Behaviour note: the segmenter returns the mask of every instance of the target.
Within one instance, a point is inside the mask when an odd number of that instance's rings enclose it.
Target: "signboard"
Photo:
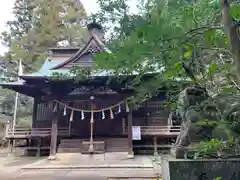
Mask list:
[[[141,140],[141,127],[139,126],[133,126],[132,129],[132,140]]]

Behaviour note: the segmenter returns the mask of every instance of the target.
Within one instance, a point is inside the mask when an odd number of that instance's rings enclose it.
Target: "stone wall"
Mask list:
[[[201,160],[192,160],[176,159],[172,159],[168,157],[166,157],[162,159],[162,166],[163,180],[213,180],[218,177],[222,180],[240,180],[240,159],[229,159],[223,160],[225,159]]]

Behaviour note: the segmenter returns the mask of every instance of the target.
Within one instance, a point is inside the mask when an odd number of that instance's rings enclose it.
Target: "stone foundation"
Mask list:
[[[176,159],[174,158],[165,156],[162,160],[162,166],[163,180],[197,180],[201,179],[208,180],[213,180],[213,179],[218,177],[223,180],[239,180],[240,178],[240,159],[214,159],[194,160]]]

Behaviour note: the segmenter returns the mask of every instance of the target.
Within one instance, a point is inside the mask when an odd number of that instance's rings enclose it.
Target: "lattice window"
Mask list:
[[[101,51],[96,47],[92,46],[86,51],[89,53],[96,53]]]
[[[42,121],[49,120],[51,117],[53,110],[53,103],[40,103],[39,105],[38,103],[37,110],[36,120],[38,121]]]

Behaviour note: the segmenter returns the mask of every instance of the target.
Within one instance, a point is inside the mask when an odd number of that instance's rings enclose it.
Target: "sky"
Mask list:
[[[4,31],[6,29],[5,27],[5,23],[9,20],[13,19],[12,9],[14,4],[14,0],[6,0],[8,1],[4,1],[4,6],[3,3],[0,5],[0,32]],[[2,54],[7,50],[4,46],[0,45],[0,54]]]
[[[12,10],[13,12],[13,7],[15,0],[5,0],[4,3],[0,4],[0,32],[6,30],[5,24],[8,20],[12,20],[14,18],[13,15]],[[97,12],[99,7],[98,8],[97,0],[81,0],[88,14],[94,13]],[[135,5],[137,0],[129,0],[129,4],[131,7],[131,9],[133,12],[137,9]],[[2,54],[7,51],[7,48],[0,44],[0,54]]]

